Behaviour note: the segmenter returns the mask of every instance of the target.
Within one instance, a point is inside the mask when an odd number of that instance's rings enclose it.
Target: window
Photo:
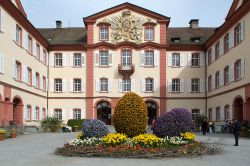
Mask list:
[[[237,60],[234,67],[235,73],[235,81],[239,80],[240,78],[241,80],[241,69],[242,71],[241,67],[242,68],[241,64],[241,60]]]
[[[25,121],[26,120],[31,120],[31,115],[32,109],[30,105],[28,105],[26,109]]]
[[[36,73],[36,88],[41,88],[40,85],[40,77],[39,73]]]
[[[215,88],[219,88],[220,84],[220,72],[218,72],[220,71],[216,72],[215,77]]]
[[[173,53],[172,56],[172,67],[180,67],[180,54],[178,53]]]
[[[29,67],[28,69],[28,85],[31,86],[32,86],[32,71]]]
[[[81,109],[74,109],[73,112],[73,119],[81,119]]]
[[[192,59],[191,63],[192,67],[199,67],[200,65],[200,54],[198,53],[193,53],[192,55]]]
[[[145,40],[150,41],[154,40],[154,28],[149,26],[150,27],[146,27],[145,30]]]
[[[224,38],[224,52],[227,52],[229,49],[229,34],[228,32]]]
[[[58,118],[58,119],[62,120],[62,110],[60,109],[55,109],[54,112],[54,117]]]
[[[191,91],[194,92],[199,92],[199,87],[200,83],[199,79],[192,79],[191,82],[192,86],[191,87]]]
[[[42,110],[42,119],[46,119],[46,109],[44,107]]]
[[[191,38],[190,40],[195,43],[199,43],[200,42],[200,38],[198,37],[193,37],[195,38]]]
[[[180,92],[180,79],[173,79],[172,82],[172,92]]]
[[[208,91],[211,91],[212,89],[212,78],[211,74],[208,78]]]
[[[216,110],[216,121],[219,121],[220,119],[220,107],[217,107]]]
[[[108,66],[109,62],[108,57],[108,51],[100,51],[100,66]]]
[[[227,66],[226,68],[225,66],[224,73],[224,85],[227,85],[229,82],[229,66]]]
[[[32,54],[33,48],[33,44],[32,37],[30,36],[28,36],[28,51],[31,55]]]
[[[79,53],[74,53],[74,67],[81,67],[82,62],[81,61],[81,54]]]
[[[35,109],[34,116],[34,120],[39,120],[39,107],[36,107]]]
[[[74,92],[81,92],[81,79],[74,79]]]
[[[125,66],[131,66],[131,54],[130,50],[123,50],[122,53],[122,65]]]
[[[22,73],[21,67],[21,63],[16,61],[15,73],[16,79],[16,80],[21,81],[21,71]]]
[[[36,44],[36,56],[38,57],[36,57],[39,61],[40,59],[40,55],[41,57],[40,52],[40,45],[38,44]]]
[[[212,119],[212,109],[211,107],[208,111],[208,120],[211,121]]]
[[[154,65],[153,61],[154,63],[154,52],[152,51],[146,51],[145,54],[145,65],[148,66],[153,66]]]
[[[179,38],[171,38],[171,41],[176,43],[180,43],[181,39]]]
[[[43,50],[43,63],[46,64],[47,64],[47,59],[46,52],[47,51]]]
[[[235,45],[238,45],[241,41],[241,30],[242,32],[241,27],[239,23],[235,28],[234,30],[235,40]]]
[[[230,119],[230,106],[228,105],[226,105],[224,109],[224,120],[226,120]]]
[[[208,52],[208,64],[209,66],[212,62],[212,49],[209,49]]]
[[[100,91],[103,92],[108,92],[108,79],[106,78],[101,78],[100,81]]]
[[[153,79],[151,78],[147,78],[145,81],[145,87],[146,87],[145,91],[148,92],[153,92],[153,85],[154,87],[153,83]]]
[[[43,75],[43,81],[42,79],[43,83],[43,87],[41,87],[43,91],[46,91],[46,79]]]
[[[55,92],[62,92],[62,79],[55,79]]]
[[[220,52],[220,42],[216,42],[218,43],[215,45],[215,59],[217,60],[219,58]]]
[[[127,92],[131,91],[131,80],[129,79],[124,79],[123,78],[122,83],[123,92]]]
[[[63,63],[62,54],[60,53],[56,53],[55,56],[55,66],[58,67],[62,67]]]
[[[108,27],[100,27],[100,40],[104,41],[109,40],[109,32]]]
[[[200,110],[198,109],[192,109],[192,120],[195,120],[200,114]]]
[[[22,30],[20,26],[16,25],[16,44],[17,44],[21,46],[22,40]]]

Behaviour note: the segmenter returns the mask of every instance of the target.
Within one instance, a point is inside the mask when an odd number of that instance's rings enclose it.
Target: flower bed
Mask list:
[[[55,153],[59,155],[67,156],[86,157],[100,157],[123,158],[154,158],[177,157],[200,156],[206,154],[213,154],[219,152],[221,148],[221,146],[217,144],[206,144],[195,141],[195,134],[186,132],[188,133],[182,133],[181,136],[170,137],[160,138],[152,134],[143,134],[136,136],[132,138],[128,138],[125,134],[111,133],[101,138],[86,138],[80,139],[82,135],[78,135],[76,139],[71,140],[68,144],[61,148],[58,148]]]

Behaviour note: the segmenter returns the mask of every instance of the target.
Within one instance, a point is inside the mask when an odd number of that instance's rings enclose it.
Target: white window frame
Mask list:
[[[131,66],[132,60],[131,51],[129,50],[122,50],[122,66]]]
[[[74,88],[74,92],[81,92],[82,90],[82,84],[81,86],[82,82],[81,79],[74,79],[74,84],[73,82],[74,86],[73,84]]]
[[[181,58],[179,53],[172,53],[172,67],[180,67],[180,58]]]
[[[100,55],[99,53],[100,58],[99,56],[100,62],[100,66],[109,66],[109,55],[108,51],[100,51]]]
[[[194,53],[190,56],[192,56],[191,59],[191,66],[194,67],[200,67],[200,53]]]
[[[54,87],[55,92],[62,92],[63,90],[63,80],[59,78],[58,78],[54,80],[55,82],[55,89]],[[62,81],[60,82],[57,81]]]
[[[193,109],[191,110],[192,116],[192,120],[195,120],[197,116],[198,117],[200,114],[200,109]]]
[[[55,59],[55,67],[62,67],[63,65],[63,55],[60,53],[55,53],[54,57]]]
[[[58,118],[58,119],[62,120],[62,109],[54,109],[54,117]]]
[[[131,87],[132,83],[131,85],[131,79],[123,79],[122,82],[122,91],[125,92],[131,92]]]
[[[21,37],[22,32],[22,28],[18,25],[16,25],[16,45],[17,43],[20,47],[21,45],[21,39],[22,35]]]
[[[81,119],[81,109],[73,109],[73,119]]]
[[[152,78],[146,78],[145,81],[145,92],[153,92],[154,88],[154,79]]]
[[[172,91],[173,93],[180,92],[180,79],[172,79]]]
[[[103,41],[107,41],[109,38],[109,32],[108,27],[103,26],[105,27],[100,27],[100,40]]]
[[[148,41],[153,41],[154,39],[154,27],[145,27],[145,40]]]
[[[241,79],[241,72],[242,68],[241,64],[241,60],[237,60],[235,64],[235,71],[232,72],[235,72],[235,79],[236,81]]]
[[[145,51],[145,66],[154,66],[154,51]]]
[[[196,78],[195,78],[191,80],[191,92],[196,93],[198,93],[200,90],[200,80]]]
[[[239,23],[235,28],[235,45],[237,45],[241,43],[241,36],[242,32],[240,31],[242,31],[241,26]]]
[[[108,79],[106,78],[101,78],[100,81],[100,92],[108,92]]]
[[[82,57],[81,53],[74,53],[74,67],[81,67],[82,65]]]

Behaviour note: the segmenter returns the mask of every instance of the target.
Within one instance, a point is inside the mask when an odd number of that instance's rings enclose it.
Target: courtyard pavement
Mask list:
[[[0,166],[155,166],[153,165],[160,166],[209,166],[248,166],[250,162],[250,139],[240,138],[240,147],[233,147],[234,140],[232,135],[218,134],[209,134],[205,136],[198,134],[198,139],[203,141],[212,142],[218,141],[222,143],[224,147],[222,153],[217,155],[199,157],[197,158],[178,158],[156,159],[157,160],[149,159],[120,159],[98,158],[87,158],[67,157],[63,157],[55,155],[54,152],[57,147],[61,147],[66,142],[70,139],[75,137],[76,133],[37,133],[35,134],[22,135],[15,139],[10,139],[0,142]]]

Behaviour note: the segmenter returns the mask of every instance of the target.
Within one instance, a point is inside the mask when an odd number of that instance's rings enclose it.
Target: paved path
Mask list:
[[[72,158],[57,156],[53,154],[56,147],[60,147],[68,140],[75,137],[76,133],[54,133],[43,133],[37,134],[25,135],[21,136],[16,139],[10,139],[0,142],[0,166],[141,166],[201,166],[248,166],[250,161],[250,139],[240,139],[240,147],[231,146],[235,143],[231,135],[221,135],[213,134],[206,136],[198,136],[199,140],[212,142],[217,141],[221,141],[225,147],[222,154],[210,156],[206,156],[199,158],[195,158],[189,159],[185,158],[148,160],[149,159],[110,159],[88,158]]]

